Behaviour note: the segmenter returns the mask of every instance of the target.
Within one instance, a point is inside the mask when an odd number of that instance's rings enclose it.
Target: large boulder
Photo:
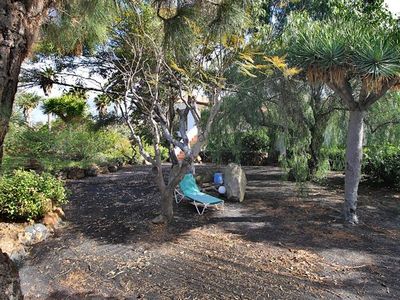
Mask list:
[[[224,185],[226,189],[226,193],[228,200],[231,200],[241,202],[244,200],[245,193],[247,182],[246,176],[244,171],[238,164],[231,163],[224,169]]]
[[[0,299],[4,299],[17,300],[23,299],[22,291],[21,291],[19,274],[17,269],[15,265],[6,253],[3,253],[0,248]]]

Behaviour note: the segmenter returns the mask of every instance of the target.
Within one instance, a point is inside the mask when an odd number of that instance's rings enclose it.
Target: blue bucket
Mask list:
[[[217,185],[222,185],[223,183],[223,177],[222,173],[215,173],[214,176],[214,184]]]

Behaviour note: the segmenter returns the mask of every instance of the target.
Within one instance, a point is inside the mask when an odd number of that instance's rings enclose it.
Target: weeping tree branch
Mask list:
[[[400,119],[395,119],[397,120],[392,120],[381,123],[374,127],[366,120],[364,122],[369,128],[371,133],[373,134],[389,125],[399,125],[400,123]]]

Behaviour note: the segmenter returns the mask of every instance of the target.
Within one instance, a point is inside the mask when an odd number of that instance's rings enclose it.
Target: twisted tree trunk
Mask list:
[[[346,163],[345,186],[345,194],[344,213],[346,221],[347,221],[353,224],[358,224],[358,219],[356,210],[357,208],[357,204],[358,186],[360,181],[361,175],[362,146],[364,130],[363,127],[363,122],[365,111],[361,110],[351,110],[350,112],[348,129],[346,153]]]
[[[3,157],[3,144],[7,133],[18,83],[18,79],[22,62],[26,57],[31,49],[33,44],[37,37],[42,21],[46,17],[49,6],[54,1],[50,0],[27,0],[23,1],[5,0],[1,0],[0,3],[0,165]]]

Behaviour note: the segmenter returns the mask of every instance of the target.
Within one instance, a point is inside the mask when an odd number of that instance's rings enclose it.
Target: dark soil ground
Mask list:
[[[175,206],[176,218],[170,226],[152,225],[150,220],[158,214],[158,194],[149,174],[150,167],[125,168],[120,172],[89,179],[70,181],[68,185],[72,192],[70,204],[65,207],[68,225],[46,241],[32,248],[29,256],[20,270],[22,286],[26,299],[275,299],[400,299],[400,194],[386,189],[372,189],[362,185],[359,200],[360,226],[344,226],[341,215],[343,176],[332,174],[326,184],[301,186],[281,180],[282,171],[274,167],[245,167],[249,185],[244,203],[226,203],[225,211],[209,210],[202,216],[197,215],[192,205],[183,203]],[[196,168],[200,173],[209,170],[210,165]]]

